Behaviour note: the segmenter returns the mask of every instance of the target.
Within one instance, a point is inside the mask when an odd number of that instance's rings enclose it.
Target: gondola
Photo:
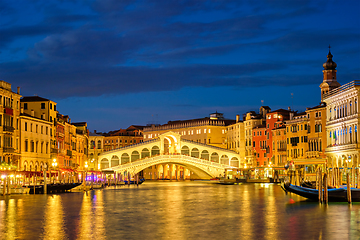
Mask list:
[[[316,189],[304,187],[299,186],[291,184],[288,182],[283,182],[281,186],[285,192],[290,192],[309,199],[314,201],[318,201],[319,197],[319,191]],[[348,201],[347,196],[347,189],[345,185],[344,187],[328,189],[328,201],[331,202],[346,202]],[[351,196],[352,202],[360,202],[360,189],[355,188],[351,188]]]

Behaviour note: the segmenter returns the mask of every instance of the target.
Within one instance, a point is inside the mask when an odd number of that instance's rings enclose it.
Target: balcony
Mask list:
[[[58,149],[56,148],[51,148],[51,153],[58,153]]]
[[[10,147],[3,147],[3,152],[10,153],[14,153],[14,148]]]
[[[310,151],[306,152],[306,157],[309,158],[319,158],[320,156],[320,152],[316,151]]]
[[[329,152],[339,151],[352,150],[359,150],[359,144],[357,143],[351,143],[347,144],[336,144],[327,146],[326,150],[324,151],[328,153]]]
[[[278,148],[277,151],[280,152],[286,152],[286,148]]]
[[[3,126],[3,131],[10,132],[14,132],[15,128],[11,126]]]
[[[71,150],[67,150],[67,156],[71,156],[70,157],[72,156],[72,151]]]

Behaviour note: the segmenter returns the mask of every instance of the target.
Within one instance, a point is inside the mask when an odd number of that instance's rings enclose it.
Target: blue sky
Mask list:
[[[246,1],[179,1],[148,1],[86,0],[82,1],[66,0],[57,1],[47,0],[1,0],[0,5],[0,79],[11,83],[14,91],[19,85],[23,96],[37,95],[57,102],[59,113],[70,116],[73,122],[87,121],[90,130],[107,131],[138,125],[204,117],[215,111],[222,112],[227,118],[234,119],[236,114],[242,115],[248,111],[259,109],[262,101],[273,109],[292,107],[300,112],[321,102],[319,85],[322,81],[322,65],[326,60],[329,43],[336,63],[338,81],[343,84],[360,78],[360,1],[285,0],[281,1],[268,0]]]

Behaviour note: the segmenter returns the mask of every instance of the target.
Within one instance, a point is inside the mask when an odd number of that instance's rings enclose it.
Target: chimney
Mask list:
[[[236,122],[239,122],[239,117],[241,116],[237,115],[236,116]]]
[[[291,111],[290,105],[288,108],[288,111]]]
[[[34,110],[32,108],[31,112],[31,116],[34,117]]]
[[[17,87],[17,94],[21,95],[20,94],[20,87]]]
[[[96,134],[96,130],[94,130],[95,135]]]

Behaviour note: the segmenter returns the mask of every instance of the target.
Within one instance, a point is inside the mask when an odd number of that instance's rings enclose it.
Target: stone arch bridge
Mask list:
[[[105,152],[99,155],[101,168],[104,172],[111,171],[122,174],[127,172],[133,175],[157,165],[165,166],[168,164],[172,166],[181,167],[185,168],[194,173],[201,179],[209,179],[223,175],[226,169],[238,168],[240,163],[240,158],[239,154],[233,151],[187,140],[181,138],[181,135],[173,132],[167,132],[155,139],[121,148]]]

